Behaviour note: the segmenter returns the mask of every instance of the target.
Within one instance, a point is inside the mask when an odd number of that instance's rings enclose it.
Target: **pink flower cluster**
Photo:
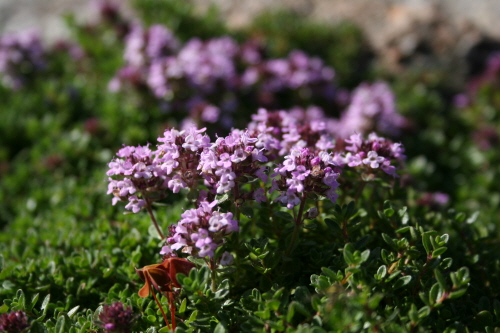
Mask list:
[[[275,200],[280,202],[289,209],[306,201],[306,197],[314,194],[319,195],[323,195],[335,203],[338,197],[336,190],[339,185],[337,179],[340,174],[340,169],[336,167],[335,163],[329,154],[323,151],[316,153],[308,148],[293,147],[290,154],[285,156],[284,162],[278,165],[274,170],[279,177],[273,179],[270,191],[279,190],[281,195]]]
[[[20,89],[25,83],[26,79],[26,75],[37,72],[45,67],[45,60],[44,49],[41,42],[40,36],[35,32],[30,31],[16,34],[7,34],[0,37],[0,75],[5,85],[14,89]]]
[[[230,37],[223,37],[202,41],[194,37],[182,46],[166,27],[159,25],[152,25],[148,30],[136,24],[125,39],[124,67],[120,69],[108,87],[113,91],[117,91],[128,85],[137,88],[144,88],[157,98],[170,103],[170,107],[182,112],[189,111],[188,118],[196,125],[205,122],[216,122],[221,114],[234,112],[241,101],[245,99],[253,103],[257,100],[264,105],[276,105],[277,94],[299,90],[300,96],[319,97],[334,101],[334,70],[327,66],[318,58],[310,57],[301,51],[294,51],[285,59],[264,59],[261,47],[258,43],[250,42],[240,45]],[[200,112],[200,104],[210,109]],[[214,108],[218,108],[218,112],[213,112]]]
[[[218,196],[228,195],[236,208],[249,201],[272,204],[277,203],[292,210],[299,205],[297,224],[301,224],[304,218],[313,218],[317,213],[310,212],[303,215],[307,200],[325,197],[335,203],[338,196],[337,191],[343,170],[349,168],[360,174],[372,174],[397,176],[396,169],[402,164],[405,157],[403,147],[399,144],[373,134],[366,139],[360,134],[354,134],[348,139],[334,139],[326,130],[326,123],[319,109],[311,108],[307,110],[297,109],[291,113],[259,110],[246,130],[233,129],[227,136],[217,138],[214,142],[201,130],[194,127],[181,131],[169,129],[158,140],[157,150],[153,151],[147,147],[124,147],[118,152],[117,157],[109,163],[109,183],[108,194],[114,194],[113,204],[119,201],[129,201],[125,208],[137,212],[152,201],[162,199],[169,190],[177,194],[182,188],[193,192],[193,198],[198,197],[198,207],[184,211],[180,221],[169,229],[170,235],[161,253],[172,257],[178,249],[195,256],[212,258],[216,249],[223,245],[225,236],[238,230],[238,223],[230,212],[225,213],[215,209]]]
[[[361,171],[371,173],[379,169],[394,177],[398,177],[395,164],[401,165],[405,158],[403,144],[393,142],[374,133],[371,133],[366,140],[361,134],[351,135],[349,139],[342,140],[346,152],[337,152],[332,159],[341,167],[350,167]]]
[[[170,256],[175,255],[174,251],[180,250],[184,253],[200,258],[207,257],[212,258],[214,255],[214,251],[224,243],[224,237],[235,231],[239,230],[238,223],[233,217],[233,213],[222,213],[213,210],[217,204],[217,200],[211,202],[201,201],[198,208],[186,210],[181,216],[181,220],[176,224],[169,226],[170,236],[167,240],[166,244],[162,249],[160,254]]]
[[[346,138],[355,133],[369,133],[374,131],[394,136],[399,134],[400,130],[405,124],[405,118],[400,115],[396,112],[395,99],[394,95],[389,86],[384,82],[379,81],[372,84],[363,83],[354,90],[352,94],[350,104],[342,114],[339,120],[331,123],[331,128],[336,134],[336,136]]]
[[[233,129],[228,136],[218,138],[209,149],[205,149],[200,156],[200,163],[198,168],[205,179],[205,183],[214,192],[218,194],[222,194],[232,190],[237,182],[244,183],[258,178],[265,183],[267,181],[266,168],[263,164],[269,160],[264,154],[264,148],[258,148],[256,144],[258,140],[247,131]],[[248,196],[238,191],[234,195],[236,201],[248,199]]]
[[[256,181],[266,185],[270,172],[274,171],[272,177],[280,176],[273,180],[269,193],[279,189],[280,193],[278,200],[291,209],[309,195],[323,195],[335,203],[336,197],[337,179],[344,168],[352,168],[363,174],[374,174],[378,170],[397,178],[396,170],[404,161],[404,149],[400,143],[396,143],[372,133],[365,140],[361,134],[353,134],[347,139],[334,139],[326,130],[327,123],[318,110],[311,108],[306,111],[298,109],[291,113],[260,110],[246,130],[233,129],[226,137],[219,137],[213,143],[203,129],[199,130],[194,127],[181,131],[169,129],[158,140],[157,151],[144,147],[124,147],[117,154],[118,158],[110,162],[108,194],[114,194],[113,204],[119,201],[128,201],[127,209],[137,212],[150,201],[162,199],[168,190],[176,193],[183,189],[200,192],[203,188],[210,200],[221,194],[230,193],[237,204],[250,200],[261,202],[268,201],[265,186],[254,186],[244,191],[241,185]]]
[[[168,188],[175,193],[179,192],[181,188],[195,188],[200,177],[196,171],[201,151],[210,145],[210,138],[203,134],[203,130],[192,129],[180,132],[174,129],[165,131],[164,136],[158,139],[160,143],[157,150],[153,151],[147,146],[141,146],[135,147],[127,146],[119,150],[115,159],[108,164],[110,168],[107,173],[109,177],[108,194],[114,194],[112,202],[114,206],[119,201],[129,201],[125,208],[136,213],[147,204],[146,200],[158,200],[164,197]]]

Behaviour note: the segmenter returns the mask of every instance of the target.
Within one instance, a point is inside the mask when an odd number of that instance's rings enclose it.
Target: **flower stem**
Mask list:
[[[295,244],[297,237],[299,229],[302,226],[303,222],[303,215],[305,204],[306,199],[305,196],[302,196],[301,201],[299,208],[299,210],[295,218],[295,224],[290,243],[285,253],[285,256],[288,256],[291,252]]]
[[[365,186],[366,186],[366,182],[364,181],[362,181],[360,187],[359,187],[354,199],[354,201],[358,201],[358,200],[362,193]]]
[[[165,237],[160,229],[155,217],[152,210],[150,201],[147,199],[145,199],[146,203],[146,205],[145,206],[153,223],[153,224],[155,227],[162,240],[165,240]]]
[[[211,291],[215,293],[217,289],[217,284],[216,277],[217,279],[215,263],[213,258],[211,258],[209,267],[211,270]]]

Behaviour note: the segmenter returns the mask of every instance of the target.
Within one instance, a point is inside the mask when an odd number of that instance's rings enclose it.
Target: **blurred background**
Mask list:
[[[370,45],[385,68],[396,72],[415,63],[425,66],[437,66],[451,69],[453,75],[450,82],[456,82],[470,71],[481,72],[481,62],[493,50],[499,49],[500,31],[497,27],[497,20],[500,15],[500,2],[493,0],[382,0],[378,1],[362,0],[351,1],[339,0],[296,0],[280,1],[258,0],[189,0],[200,14],[205,13],[215,5],[229,28],[240,28],[250,24],[253,18],[266,11],[284,9],[292,11],[305,18],[309,18],[321,23],[335,24],[346,21],[354,23],[360,27]],[[0,33],[23,31],[30,29],[36,29],[48,43],[70,36],[68,29],[62,16],[71,12],[75,16],[78,23],[91,23],[97,19],[96,7],[91,0],[0,0]],[[121,8],[133,15],[129,1],[120,0]],[[160,4],[162,0],[155,0]]]

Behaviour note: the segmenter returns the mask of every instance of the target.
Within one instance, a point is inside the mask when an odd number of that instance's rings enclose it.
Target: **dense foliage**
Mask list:
[[[496,151],[500,141],[500,55],[491,53],[481,74],[464,83],[462,91],[451,91],[438,74],[408,70],[396,78],[370,65],[370,51],[360,31],[350,23],[332,26],[308,21],[287,12],[265,13],[244,30],[232,31],[225,27],[214,8],[204,15],[196,14],[188,2],[133,0],[136,17],[127,17],[113,1],[99,1],[99,21],[81,27],[70,17],[66,18],[75,38],[46,46],[35,33],[0,36],[0,90],[2,114],[0,148],[0,332],[169,332],[174,325],[177,332],[500,332],[500,273],[499,192],[500,160]]]

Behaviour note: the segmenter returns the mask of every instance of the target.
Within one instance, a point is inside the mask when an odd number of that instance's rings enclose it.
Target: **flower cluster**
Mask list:
[[[432,209],[436,210],[440,208],[444,207],[449,203],[450,199],[449,195],[445,193],[439,192],[426,192],[416,201],[417,205],[430,207]]]
[[[17,333],[22,332],[29,327],[27,315],[22,311],[16,311],[8,313],[4,313],[0,315],[0,332],[13,333]]]
[[[245,183],[257,179],[267,182],[266,167],[262,165],[269,160],[264,154],[264,148],[257,148],[256,144],[258,140],[247,131],[233,129],[228,136],[219,138],[208,148],[202,152],[198,168],[205,179],[205,183],[209,186],[213,193],[222,194],[230,191],[235,188],[234,198],[238,204],[246,199],[251,199],[248,195],[240,192],[235,184],[236,182]],[[254,197],[253,199],[260,200],[262,196]]]
[[[181,216],[182,219],[175,225],[171,225],[169,229],[170,235],[160,253],[164,255],[171,256],[176,254],[172,251],[180,250],[184,253],[200,258],[207,257],[211,258],[214,257],[214,251],[224,243],[224,237],[235,231],[239,230],[238,223],[233,217],[233,213],[222,213],[213,210],[218,203],[216,200],[212,202],[201,201],[198,208],[186,210]]]
[[[99,319],[101,328],[105,330],[105,333],[127,333],[132,332],[132,326],[135,320],[135,317],[132,309],[130,306],[126,307],[120,302],[116,302],[111,305],[104,305],[102,311],[99,315]]]
[[[270,112],[263,108],[259,109],[257,114],[252,116],[253,121],[248,124],[249,130],[255,133],[258,138],[257,147],[262,147],[268,152],[277,151],[282,156],[290,153],[293,147],[314,147],[317,149],[325,151],[334,147],[332,136],[327,129],[330,120],[324,114],[322,110],[318,107],[311,106],[306,109],[297,107],[287,111],[278,111]]]
[[[176,52],[179,47],[179,43],[171,31],[162,25],[153,25],[145,30],[139,23],[131,25],[130,30],[125,39],[126,46],[124,53],[125,66],[119,70],[115,77],[109,82],[109,89],[112,91],[117,91],[121,89],[123,84],[125,83],[135,87],[148,87],[147,83],[150,79],[150,66],[154,67],[153,63],[164,59]]]
[[[151,150],[148,146],[141,146],[135,147],[127,146],[119,150],[115,159],[109,163],[109,169],[107,173],[109,177],[108,194],[113,194],[113,206],[119,201],[129,201],[125,208],[136,213],[151,200],[157,200],[165,197],[167,188],[176,193],[183,188],[193,188],[199,178],[196,171],[198,164],[200,152],[210,144],[210,138],[203,134],[204,129],[198,130],[193,127],[186,131],[178,131],[174,129],[165,131],[164,136],[158,139],[160,143],[156,151]]]
[[[108,194],[114,194],[113,203],[127,201],[126,209],[136,213],[150,201],[159,200],[166,196],[167,189],[177,194],[182,188],[199,193],[204,185],[206,199],[212,200],[218,195],[230,192],[237,205],[249,200],[267,201],[265,186],[253,186],[251,191],[243,192],[242,185],[258,180],[265,185],[272,170],[281,177],[273,180],[272,190],[282,191],[278,200],[290,208],[298,205],[297,199],[312,194],[326,196],[332,201],[336,200],[336,179],[343,168],[354,168],[362,174],[373,174],[378,170],[397,178],[397,169],[405,159],[403,146],[371,133],[366,140],[361,134],[353,134],[347,139],[336,139],[327,131],[328,121],[319,108],[312,107],[305,110],[296,107],[292,112],[259,110],[246,130],[233,129],[226,137],[219,137],[213,143],[208,135],[194,127],[181,131],[174,129],[166,130],[163,136],[159,138],[156,151],[146,147],[124,147],[117,153],[118,157],[109,163],[110,168],[107,173],[109,177]],[[269,167],[269,163],[275,164],[274,169]]]
[[[263,61],[257,65],[248,67],[241,76],[242,86],[246,88],[254,85],[258,91],[259,100],[265,105],[270,104],[274,102],[273,96],[268,93],[277,93],[289,90],[297,91],[299,95],[307,96],[322,97],[333,102],[335,90],[332,83],[335,76],[335,72],[331,67],[326,67],[321,59],[314,57],[310,57],[303,52],[298,50],[293,50],[286,59],[271,59]]]
[[[338,137],[346,138],[355,133],[368,133],[375,131],[393,136],[399,134],[401,128],[405,123],[405,119],[396,112],[395,101],[394,94],[386,83],[380,81],[372,84],[364,83],[357,87],[352,94],[350,104],[342,114],[339,120],[332,123],[332,129]]]
[[[277,105],[278,95],[285,92],[297,91],[301,100],[309,100],[316,96],[333,101],[335,91],[333,81],[335,74],[334,70],[327,66],[318,58],[307,56],[303,51],[294,51],[285,59],[264,59],[261,44],[251,41],[241,45],[229,37],[221,37],[204,41],[194,38],[182,46],[167,28],[156,24],[146,30],[136,23],[125,40],[124,67],[120,69],[110,83],[109,88],[113,91],[118,91],[126,85],[147,90],[158,99],[168,102],[170,110],[189,113],[177,118],[186,118],[198,126],[205,122],[214,122],[222,120],[222,124],[227,128],[232,126],[230,114],[235,111],[239,103],[246,99],[248,103],[253,104],[257,101],[262,105]]]
[[[398,165],[402,164],[405,158],[403,144],[393,142],[385,138],[379,136],[372,132],[368,137],[368,139],[364,139],[361,134],[352,134],[349,139],[345,139],[341,142],[346,152],[336,152],[332,158],[335,163],[342,167],[349,167],[357,169],[363,173],[372,174],[379,169],[388,174],[394,177],[398,177],[396,170]]]
[[[317,154],[312,150],[308,148],[293,147],[290,154],[285,156],[284,162],[274,169],[278,177],[272,181],[272,186],[270,191],[279,190],[281,195],[275,200],[280,202],[289,209],[302,203],[303,204],[308,196],[315,194],[324,196],[333,202],[336,202],[338,196],[336,190],[339,184],[337,181],[340,169],[336,167],[331,155],[324,151]]]
[[[44,68],[45,62],[44,50],[40,38],[38,34],[32,31],[15,34],[7,34],[0,37],[0,74],[2,74],[2,80],[5,85],[14,89],[19,89],[24,85],[28,76]]]

